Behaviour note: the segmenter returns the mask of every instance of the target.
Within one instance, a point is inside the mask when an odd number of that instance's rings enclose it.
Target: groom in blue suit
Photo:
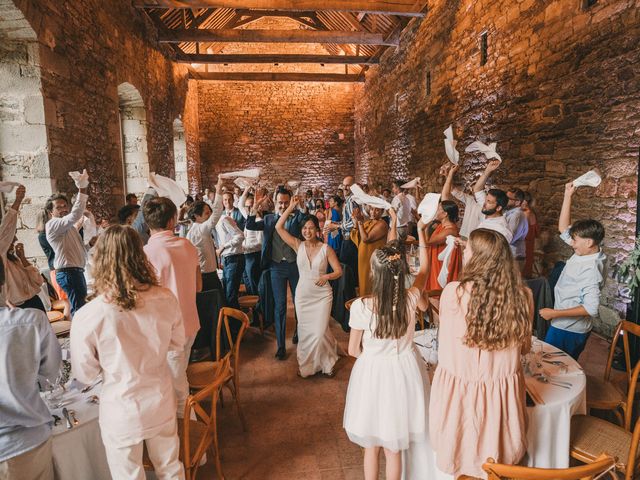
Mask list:
[[[288,281],[292,296],[295,299],[295,292],[299,277],[296,252],[283,241],[275,230],[275,226],[279,218],[289,206],[292,196],[290,191],[281,187],[277,192],[275,206],[276,213],[264,215],[263,220],[257,221],[255,215],[250,215],[246,221],[246,229],[263,231],[263,240],[261,262],[262,270],[269,269],[275,304],[275,326],[277,342],[277,352],[275,356],[279,360],[284,360],[286,356],[285,343],[287,296],[286,289]],[[301,220],[304,215],[297,209],[286,222],[285,227],[288,232],[295,237],[300,238],[301,232]]]

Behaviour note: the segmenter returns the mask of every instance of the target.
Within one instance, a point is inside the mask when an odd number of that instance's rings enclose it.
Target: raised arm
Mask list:
[[[70,213],[63,217],[51,219],[47,226],[47,234],[48,238],[63,234],[72,228],[75,228],[76,223],[83,219],[85,209],[88,198],[87,194],[85,193],[86,189],[79,189],[79,191]]]
[[[245,207],[246,200],[250,192],[251,187],[246,187],[243,192],[238,201],[238,208],[240,212],[245,219],[247,219],[250,214],[250,210]],[[255,197],[254,198],[254,202],[256,202]]]
[[[212,213],[206,223],[205,221],[207,230],[211,231],[214,229],[221,217],[223,209],[222,198],[222,193],[223,179],[219,177],[215,189],[215,195],[214,200],[211,205]]]
[[[571,226],[571,209],[572,197],[575,192],[576,188],[572,182],[565,184],[565,189],[563,201],[559,218],[558,225],[558,229],[561,234]]]
[[[492,160],[486,165],[485,169],[476,182],[473,188],[474,193],[479,192],[484,190],[486,183],[488,179],[495,170],[497,170],[501,162],[497,160]]]
[[[445,178],[445,182],[442,189],[441,196],[441,200],[452,200],[451,190],[452,190],[453,177],[454,177],[459,168],[459,165],[452,165],[449,169]]]
[[[21,185],[17,187],[15,200],[9,210],[4,215],[0,227],[0,252],[6,252],[9,248],[15,236],[17,227],[17,216],[22,202],[26,194],[26,190],[24,186]]]
[[[279,235],[281,239],[295,251],[297,252],[300,242],[300,240],[295,237],[288,232],[285,227],[286,222],[289,217],[297,207],[299,202],[298,196],[297,195],[292,198],[290,203],[288,207],[278,220],[275,226],[275,230]]]
[[[390,221],[389,228],[387,238],[387,243],[392,241],[397,240],[398,236],[397,235],[397,215],[396,211],[393,207],[388,210]]]
[[[359,230],[360,238],[363,243],[373,243],[378,241],[386,237],[389,229],[386,223],[382,220],[378,221],[371,230],[367,233],[364,228],[362,219],[358,217],[357,221],[357,225]]]
[[[426,242],[426,235],[425,230],[426,226],[421,219],[417,225],[419,244],[419,258],[420,266],[412,287],[418,288],[421,294],[424,290],[428,276],[429,270],[429,259],[428,250]],[[422,295],[417,306],[423,311],[427,309],[428,303],[428,298],[424,295]]]

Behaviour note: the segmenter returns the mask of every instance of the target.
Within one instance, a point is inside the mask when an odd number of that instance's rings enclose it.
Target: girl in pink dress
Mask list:
[[[420,269],[411,288],[405,289],[405,282],[409,277],[409,270],[404,252],[396,243],[390,243],[375,250],[371,257],[372,294],[358,299],[351,305],[350,324],[349,354],[357,358],[351,373],[347,394],[343,425],[351,441],[364,448],[364,475],[366,480],[378,479],[378,457],[382,448],[386,456],[386,480],[400,480],[402,471],[401,451],[408,449],[411,442],[427,441],[427,403],[429,382],[425,367],[418,355],[413,342],[416,307],[424,312],[429,302],[423,292],[427,277],[428,261],[424,225],[419,222],[420,254]]]
[[[526,430],[525,387],[520,358],[522,352],[527,350],[530,344],[533,303],[531,292],[524,285],[508,244],[503,236],[491,230],[477,229],[471,233],[464,254],[462,275],[459,281],[449,283],[443,290],[440,303],[440,314],[438,364],[433,381],[430,400],[429,419],[430,436],[439,470],[456,476],[464,475],[486,478],[481,466],[490,457],[499,463],[517,464],[526,451]]]

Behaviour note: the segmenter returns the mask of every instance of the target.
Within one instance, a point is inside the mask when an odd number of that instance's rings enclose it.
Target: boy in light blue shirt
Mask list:
[[[571,201],[576,189],[573,182],[566,184],[564,198],[558,224],[561,238],[574,249],[574,254],[567,262],[554,289],[555,303],[553,309],[547,308],[541,309],[539,313],[544,318],[552,322],[545,338],[546,342],[564,351],[577,360],[585,346],[592,327],[592,317],[597,316],[600,299],[600,290],[605,280],[606,257],[599,247],[604,238],[605,231],[601,223],[595,220],[581,220],[571,224]]]

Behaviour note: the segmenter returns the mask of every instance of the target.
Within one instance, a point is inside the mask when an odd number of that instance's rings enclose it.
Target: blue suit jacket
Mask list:
[[[261,259],[261,269],[269,269],[271,265],[272,242],[275,231],[275,226],[277,222],[277,218],[276,214],[268,214],[261,220],[257,221],[255,215],[247,217],[246,224],[247,230],[263,231],[263,239]],[[297,211],[292,215],[292,220],[289,227],[288,232],[295,237],[300,238],[301,232],[301,221],[304,216],[303,212]]]

